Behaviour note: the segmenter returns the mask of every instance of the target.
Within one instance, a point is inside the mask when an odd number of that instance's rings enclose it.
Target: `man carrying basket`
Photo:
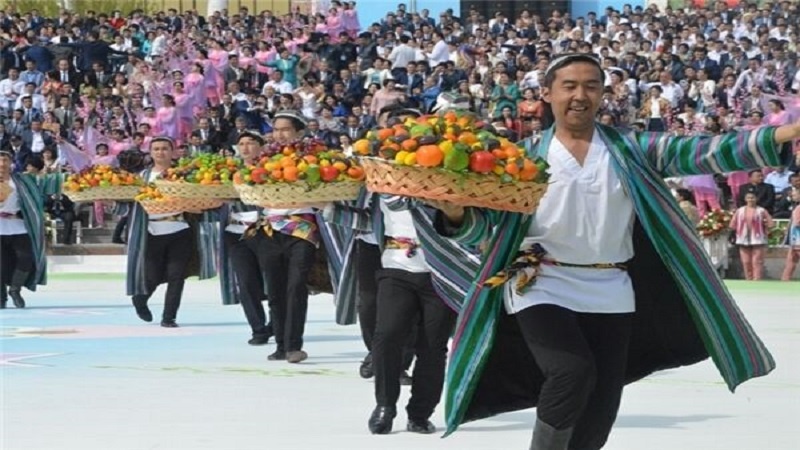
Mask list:
[[[549,187],[534,215],[491,213],[487,210],[440,203],[439,232],[473,245],[487,245],[483,263],[459,317],[448,374],[446,399],[448,434],[464,422],[537,406],[537,419],[530,448],[535,450],[600,449],[605,445],[619,408],[623,386],[659,370],[697,363],[711,356],[730,389],[751,378],[768,374],[774,367],[773,359],[741,313],[702,250],[702,245],[661,178],[742,170],[760,166],[780,166],[790,150],[780,145],[800,137],[800,123],[720,136],[675,137],[657,133],[626,133],[594,123],[603,96],[604,74],[599,62],[590,54],[564,54],[553,59],[545,73],[544,99],[551,105],[556,121],[537,146],[527,145],[528,156],[545,158],[551,166]]]

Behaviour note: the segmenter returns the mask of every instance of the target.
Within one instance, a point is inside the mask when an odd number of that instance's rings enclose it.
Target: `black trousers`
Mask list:
[[[267,269],[261,249],[264,245],[265,237],[261,232],[248,239],[241,239],[241,234],[225,232],[224,237],[224,242],[227,247],[232,266],[235,273],[238,296],[248,322],[251,328],[253,337],[269,337],[272,333],[271,326],[267,321],[264,307],[262,302],[266,297],[264,286],[265,273]]]
[[[161,283],[167,282],[162,320],[167,321],[175,320],[180,305],[189,263],[193,247],[192,234],[188,228],[178,232],[165,235],[153,235],[148,233],[147,238],[145,258],[146,263],[145,274],[147,289],[147,294],[134,296],[134,303],[145,304]]]
[[[0,276],[3,285],[10,285],[13,275],[15,271],[32,273],[35,269],[35,261],[31,239],[28,234],[17,234],[15,235],[0,235]]]
[[[417,360],[414,368],[411,395],[407,408],[408,418],[423,421],[430,417],[440,400],[444,382],[447,344],[456,320],[456,313],[448,308],[435,292],[430,273],[416,273],[395,269],[381,269],[377,275],[378,287],[377,321],[372,353],[375,376],[375,394],[377,406],[395,406],[400,394],[400,376],[403,369],[403,348],[415,323],[419,321],[416,351]]]
[[[654,118],[648,119],[647,127],[647,131],[652,132],[661,132],[666,131],[666,124],[664,119]]]
[[[119,242],[123,241],[123,235],[126,235],[127,239],[127,233],[125,232],[127,227],[129,214],[120,217],[115,227],[112,237],[112,242]]]
[[[382,267],[380,247],[357,239],[355,248],[356,256],[355,265],[358,287],[358,318],[363,340],[368,351],[372,352],[372,343],[374,338],[377,316],[377,301],[378,289],[376,275]],[[406,371],[413,362],[417,332],[417,320],[403,350],[403,367]]]
[[[606,441],[616,418],[624,385],[628,349],[632,326],[632,314],[599,314],[579,313],[554,305],[537,305],[518,312],[516,317],[525,340],[545,378],[540,392],[537,415],[540,420],[557,429],[575,428],[568,449],[575,450],[594,450],[602,448]]]
[[[288,352],[301,350],[303,346],[303,338],[308,306],[308,289],[307,282],[309,273],[315,260],[316,247],[306,240],[275,232],[271,237],[263,236],[263,244],[259,246],[260,256],[266,269],[266,280],[269,308],[278,351]]]

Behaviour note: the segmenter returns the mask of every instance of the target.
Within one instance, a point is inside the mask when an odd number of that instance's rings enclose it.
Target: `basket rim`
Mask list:
[[[461,177],[484,181],[489,180],[495,180],[498,184],[507,185],[521,184],[524,185],[548,185],[552,183],[551,181],[545,182],[514,180],[508,182],[504,182],[497,176],[493,174],[482,174],[469,171],[465,172],[458,172],[442,167],[425,167],[418,165],[411,166],[397,163],[393,161],[378,157],[370,156],[358,157],[368,160],[368,163],[374,163],[377,165],[389,166],[394,170],[399,170],[410,171],[414,170],[421,171],[431,171],[457,177]],[[365,178],[369,178],[368,172]]]

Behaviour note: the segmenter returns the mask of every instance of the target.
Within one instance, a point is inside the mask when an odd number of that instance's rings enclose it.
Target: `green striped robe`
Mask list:
[[[56,174],[39,177],[28,174],[12,174],[12,179],[15,183],[20,203],[20,208],[27,233],[31,240],[35,266],[35,271],[26,279],[25,287],[32,291],[36,290],[37,285],[45,285],[47,281],[47,264],[45,240],[44,196],[57,193],[60,187],[60,175]]]
[[[663,181],[664,177],[726,172],[782,165],[781,152],[774,140],[775,128],[767,127],[752,131],[718,136],[677,137],[655,133],[626,134],[598,124],[596,128],[612,155],[613,166],[633,202],[639,228],[653,255],[653,264],[643,269],[666,268],[650,276],[663,279],[655,286],[637,285],[635,258],[631,268],[637,302],[627,381],[635,381],[655,371],[695,363],[710,355],[730,390],[750,378],[766,375],[776,367],[772,357],[746,320],[707,257],[695,232]],[[497,368],[503,364],[513,372],[522,370],[521,360],[532,359],[525,349],[514,358],[504,358],[502,354],[516,351],[504,343],[493,353],[495,339],[510,339],[500,325],[515,326],[503,312],[502,289],[489,290],[477,287],[486,279],[505,267],[512,261],[533,217],[511,213],[490,213],[484,210],[468,209],[464,223],[454,238],[473,246],[489,238],[488,249],[472,289],[468,292],[458,320],[446,382],[446,435],[454,432],[460,424],[496,414],[535,406],[538,392],[525,392],[541,386],[541,374],[531,375],[525,381]],[[551,127],[537,147],[526,145],[527,155],[545,157],[554,132]],[[673,315],[681,307],[685,312],[682,322]],[[669,307],[666,303],[677,305],[666,314],[658,315]],[[699,351],[693,347],[692,340],[703,346]],[[660,321],[666,322],[675,329],[666,329]],[[518,347],[524,347],[524,341],[518,340]]]
[[[443,237],[437,232],[434,224],[435,210],[414,199],[397,196],[384,196],[383,199],[391,210],[409,210],[414,220],[420,244],[433,277],[433,284],[438,294],[447,305],[456,311],[460,310],[464,297],[470,287],[480,263],[477,251],[472,248]],[[384,231],[383,215],[379,207],[378,194],[363,193],[356,202],[337,203],[332,216],[327,218],[329,223],[334,224],[346,230],[354,230],[343,239],[349,245],[345,250],[337,253],[344,255],[339,274],[338,288],[335,294],[337,301],[337,319],[343,311],[352,314],[354,324],[357,300],[356,284],[357,282],[352,249],[355,242],[355,231],[364,232],[374,232],[380,247],[383,251]],[[342,313],[340,317],[350,317]],[[329,257],[334,252],[329,251]]]

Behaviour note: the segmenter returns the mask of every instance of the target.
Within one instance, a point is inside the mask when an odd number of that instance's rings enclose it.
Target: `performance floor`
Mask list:
[[[336,326],[330,296],[312,296],[306,333],[309,359],[300,365],[266,361],[274,346],[248,347],[248,329],[239,306],[220,306],[216,281],[188,281],[176,329],[166,329],[139,321],[124,294],[124,281],[120,275],[55,275],[44,289],[26,296],[30,308],[0,310],[0,450],[166,450],[385,449],[528,449],[535,412],[531,409],[465,425],[451,437],[440,439],[441,434],[422,436],[406,432],[404,408],[409,388],[404,388],[394,433],[388,436],[371,436],[365,424],[373,406],[372,381],[358,378],[357,367],[365,352],[356,326]],[[727,450],[796,450],[800,443],[800,283],[730,283],[740,305],[775,356],[779,367],[768,377],[750,381],[731,395],[709,361],[689,368],[660,373],[627,388],[617,423],[606,448],[612,450],[672,450],[676,449]],[[443,424],[442,404],[433,420],[441,428]],[[160,316],[160,299],[151,305],[155,316]]]

